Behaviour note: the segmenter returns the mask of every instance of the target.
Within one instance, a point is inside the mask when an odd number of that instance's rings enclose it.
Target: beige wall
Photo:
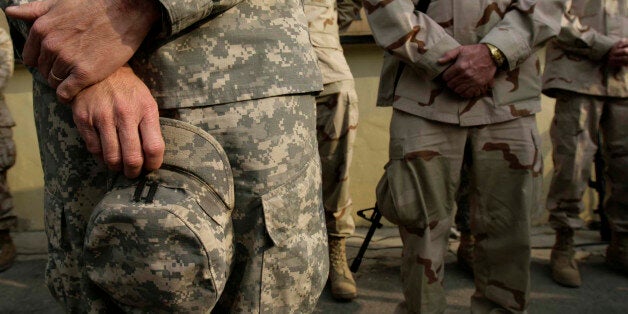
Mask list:
[[[375,201],[374,189],[383,171],[383,167],[387,160],[388,130],[391,109],[374,107],[381,63],[381,51],[375,45],[361,44],[345,45],[345,54],[355,77],[358,95],[360,99],[360,120],[355,149],[355,156],[351,171],[351,190],[356,210],[373,206]],[[33,120],[30,73],[19,65],[5,92],[7,102],[17,124],[14,130],[14,138],[16,142],[18,156],[16,164],[9,172],[8,179],[14,196],[15,214],[19,217],[18,230],[43,230],[43,180]],[[553,111],[553,99],[543,98],[543,112],[538,115],[539,129],[543,137],[543,151],[545,167],[544,176],[545,196],[551,175],[551,148],[548,131]],[[542,202],[534,214],[536,223],[545,221],[546,213]],[[595,204],[592,199],[585,201],[589,207]],[[357,219],[358,224],[365,225],[363,219]],[[590,190],[587,195],[594,195]]]

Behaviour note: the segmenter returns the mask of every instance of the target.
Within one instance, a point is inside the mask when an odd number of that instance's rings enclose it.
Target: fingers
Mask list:
[[[45,14],[49,10],[51,5],[50,1],[38,1],[24,4],[17,6],[10,6],[5,9],[6,15],[12,18],[23,20],[28,22],[32,22],[41,16]]]
[[[142,143],[142,147],[144,154],[144,168],[150,171],[160,168],[163,160],[165,145],[160,129],[159,120],[157,114],[153,117],[146,117],[139,125]]]
[[[118,137],[121,151],[121,155],[124,173],[125,176],[129,178],[135,178],[140,174],[144,160],[142,152],[142,145],[137,126],[132,123],[128,123],[118,128]]]
[[[72,101],[76,96],[80,92],[89,85],[84,82],[88,82],[85,76],[79,73],[71,72],[67,76],[57,87],[57,97],[60,101],[64,103],[68,103]],[[56,67],[53,67],[53,71],[56,75],[54,68]]]
[[[107,123],[101,123],[98,130],[102,147],[102,156],[105,163],[110,170],[116,171],[120,171],[122,168],[121,163],[122,165],[121,149],[119,143],[118,134],[115,125]]]
[[[453,61],[457,58],[460,53],[460,50],[462,46],[455,48],[445,53],[442,57],[437,60],[438,63],[442,65]]]

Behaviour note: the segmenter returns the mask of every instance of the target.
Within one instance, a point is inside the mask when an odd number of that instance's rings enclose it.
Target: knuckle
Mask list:
[[[103,157],[104,161],[109,167],[113,168],[117,168],[120,166],[121,162],[120,157],[116,154],[105,154]]]
[[[124,164],[125,168],[129,168],[133,169],[140,168],[143,164],[143,159],[141,155],[133,154],[134,155],[125,156],[124,160]]]
[[[163,141],[157,141],[159,142],[148,144],[144,144],[143,150],[147,158],[154,158],[159,157],[163,154],[165,147],[165,145]]]

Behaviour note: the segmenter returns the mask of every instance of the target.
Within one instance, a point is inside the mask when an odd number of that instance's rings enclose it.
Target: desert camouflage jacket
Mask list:
[[[432,120],[468,126],[497,123],[532,114],[540,110],[540,97],[541,89],[540,64],[534,52],[548,40],[557,34],[560,28],[560,21],[566,0],[476,0],[432,0],[425,14],[415,11],[414,7],[418,0],[365,0],[364,5],[376,43],[387,51],[381,78],[378,105],[391,105],[400,110]],[[437,77],[447,68],[438,64],[437,60],[446,52],[458,46],[478,43],[489,43],[499,48],[507,58],[508,68],[497,73],[492,91],[483,98],[463,99],[451,91]]]
[[[628,0],[573,0],[568,13],[564,16],[561,30],[559,36],[548,44],[546,55],[546,66],[543,79],[543,92],[553,97],[556,90],[566,90],[579,93],[598,96],[621,97],[628,97],[628,72],[626,67],[610,68],[606,66],[606,55],[614,44],[621,38],[628,38]]]
[[[321,77],[316,57],[311,46],[301,0],[185,0],[159,0],[162,5],[162,25],[155,35],[147,38],[130,63],[135,72],[150,89],[161,108],[204,106],[288,94],[308,93],[322,89]],[[2,5],[30,2],[35,0],[1,0]],[[24,37],[28,31],[17,23]]]
[[[304,8],[307,19],[311,42],[316,52],[323,77],[323,84],[327,84],[347,80],[353,79],[352,75],[343,53],[339,38],[339,28],[338,13],[336,4],[336,0],[304,0]]]

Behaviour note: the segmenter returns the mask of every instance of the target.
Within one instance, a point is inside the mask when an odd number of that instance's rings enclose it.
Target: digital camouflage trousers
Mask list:
[[[300,313],[313,311],[327,278],[328,266],[327,251],[327,241],[321,202],[319,157],[316,149],[314,96],[300,95],[260,99],[206,107],[166,110],[161,115],[187,122],[206,130],[224,147],[233,170],[235,189],[235,208],[232,215],[234,228],[235,260],[224,291],[214,311],[254,313]],[[34,80],[34,95],[35,113],[45,180],[45,225],[49,243],[49,256],[46,274],[46,280],[51,292],[65,307],[68,312],[109,312],[117,310],[114,303],[87,278],[83,257],[85,227],[95,204],[104,196],[111,178],[105,165],[89,154],[72,120],[72,113],[69,106],[57,103],[54,91],[38,80]]]

